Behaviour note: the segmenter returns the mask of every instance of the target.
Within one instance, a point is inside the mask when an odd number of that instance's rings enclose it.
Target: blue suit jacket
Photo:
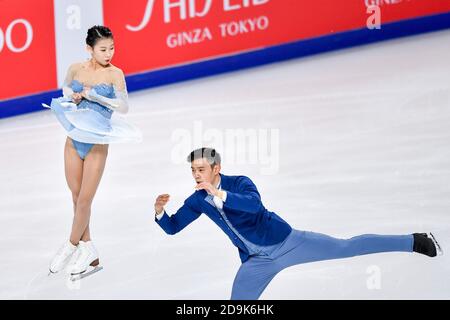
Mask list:
[[[236,230],[247,240],[255,244],[262,246],[270,246],[281,242],[288,236],[292,229],[291,226],[276,214],[267,210],[262,204],[260,195],[255,185],[248,177],[242,176],[228,176],[221,174],[221,188],[227,192],[226,202],[224,202],[223,209],[229,221]],[[207,193],[204,189],[193,193],[190,197],[185,200],[184,204],[175,214],[169,217],[166,213],[160,220],[154,219],[166,233],[172,235],[180,231],[204,213],[220,227],[228,236],[234,245],[238,248],[241,261],[244,262],[249,258],[249,252],[244,244],[231,230],[223,219],[217,208],[206,201]]]

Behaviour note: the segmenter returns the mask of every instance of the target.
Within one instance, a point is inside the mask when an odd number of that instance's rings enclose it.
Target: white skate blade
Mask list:
[[[103,268],[104,267],[99,265],[95,267],[90,267],[85,271],[81,273],[77,274],[71,274],[70,279],[71,281],[75,281],[80,280],[98,272],[99,270],[100,272]]]
[[[46,108],[52,108],[50,106],[44,103],[41,104],[41,105]]]
[[[435,245],[437,253],[438,256],[442,256],[443,254],[443,250],[442,248],[434,236],[430,231],[428,234],[431,239]]]

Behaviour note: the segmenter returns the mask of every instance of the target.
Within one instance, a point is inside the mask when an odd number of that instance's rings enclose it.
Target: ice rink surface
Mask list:
[[[223,150],[223,174],[249,176],[258,187],[265,207],[277,213],[297,229],[314,231],[344,238],[366,233],[397,234],[433,231],[447,254],[433,259],[418,254],[386,253],[293,266],[277,274],[260,299],[450,299],[450,34],[448,30],[343,50],[151,89],[130,94],[130,111],[126,118],[142,130],[145,140],[140,144],[111,144],[106,169],[92,207],[91,230],[104,270],[79,282],[69,283],[65,274],[47,277],[48,263],[61,244],[68,239],[72,220],[71,196],[65,181],[63,162],[64,132],[50,110],[0,120],[0,299],[228,299],[235,274],[240,264],[237,250],[214,223],[204,215],[176,236],[167,236],[154,221],[153,204],[158,193],[172,194],[166,211],[173,214],[193,191],[194,185],[189,164],[182,161],[185,151],[203,144]],[[252,142],[227,140],[228,136],[243,130],[257,140],[258,147]],[[233,150],[243,162],[232,160]]]

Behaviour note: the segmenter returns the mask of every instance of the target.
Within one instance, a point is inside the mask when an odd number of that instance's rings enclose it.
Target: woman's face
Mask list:
[[[112,38],[103,38],[99,40],[98,40],[94,46],[93,48],[89,46],[88,45],[88,50],[89,50],[92,56],[96,61],[98,63],[104,66],[108,65],[111,61],[114,54],[114,42]]]

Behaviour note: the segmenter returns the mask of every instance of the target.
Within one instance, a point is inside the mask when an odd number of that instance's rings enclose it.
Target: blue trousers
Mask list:
[[[242,264],[235,278],[233,285],[231,299],[234,300],[254,300],[258,299],[271,280],[283,269],[299,264],[317,261],[344,258],[374,253],[399,251],[400,252],[413,252],[413,235],[379,235],[369,234],[357,236],[349,239],[339,239],[323,234],[306,231],[301,231],[293,229],[291,233],[277,249],[272,252],[269,256],[265,255],[252,256]]]

